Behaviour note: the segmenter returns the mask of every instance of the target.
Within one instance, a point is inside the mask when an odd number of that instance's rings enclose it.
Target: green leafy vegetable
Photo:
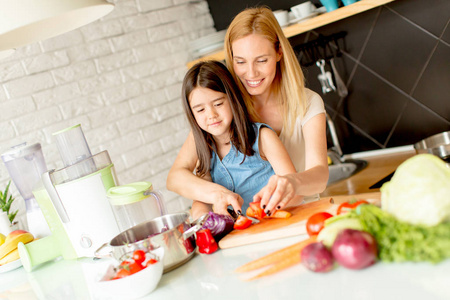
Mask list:
[[[326,222],[326,226],[330,223],[346,218],[353,218],[358,219],[361,223],[364,231],[371,233],[376,239],[378,246],[380,260],[387,262],[403,262],[407,261],[418,262],[426,261],[436,263],[450,257],[450,222],[445,222],[435,226],[415,225],[400,221],[390,213],[382,210],[374,205],[361,205],[356,209],[351,211],[347,214],[331,218]]]
[[[400,220],[413,224],[433,226],[446,221],[450,221],[450,169],[443,160],[432,154],[420,154],[412,157],[401,164],[397,169],[392,179],[381,187],[381,205],[382,209],[392,214]]]

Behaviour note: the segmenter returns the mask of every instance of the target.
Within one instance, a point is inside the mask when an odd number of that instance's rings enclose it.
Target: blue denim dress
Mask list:
[[[256,139],[253,148],[255,152],[253,156],[247,156],[242,164],[241,163],[245,155],[238,151],[234,145],[232,145],[230,151],[221,161],[216,152],[212,153],[210,173],[213,181],[238,194],[243,198],[244,202],[242,209],[243,214],[253,200],[253,196],[262,188],[266,185],[270,177],[275,174],[273,169],[270,163],[262,159],[259,153],[259,138],[260,128],[264,126],[270,128],[267,124],[255,123],[253,125],[256,135]]]

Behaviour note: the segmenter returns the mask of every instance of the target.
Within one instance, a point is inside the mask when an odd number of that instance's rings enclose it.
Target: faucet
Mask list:
[[[333,145],[328,151],[328,155],[331,159],[334,164],[336,164],[342,162],[341,158],[342,158],[343,154],[337,135],[335,127],[333,121],[328,113],[326,113],[326,119],[328,127],[331,137]]]

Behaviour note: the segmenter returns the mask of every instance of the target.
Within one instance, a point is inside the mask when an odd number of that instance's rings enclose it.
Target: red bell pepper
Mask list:
[[[255,218],[260,219],[264,218],[266,215],[266,214],[262,208],[260,206],[260,202],[252,202],[250,203],[249,204],[249,209],[250,207],[253,212],[253,215],[248,214],[248,210],[246,211],[247,215],[248,215]]]
[[[350,201],[340,204],[337,210],[337,215],[348,212],[352,209],[353,209],[362,204],[369,204],[369,202],[365,200],[350,200]]]
[[[196,235],[197,237],[196,242],[200,253],[209,254],[214,253],[217,249],[218,251],[218,245],[211,233],[210,229],[202,229],[198,231],[197,231]]]
[[[252,202],[246,211],[246,215],[260,220],[264,218],[280,218],[285,219],[283,218],[288,218],[292,215],[290,212],[282,210],[276,210],[269,216],[266,215],[263,209],[260,208],[260,203],[256,202]]]
[[[249,227],[252,223],[253,222],[249,219],[241,215],[240,214],[235,222],[234,226],[234,230],[235,229],[241,230]]]

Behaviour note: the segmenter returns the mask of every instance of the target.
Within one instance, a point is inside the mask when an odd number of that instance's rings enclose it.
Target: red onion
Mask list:
[[[331,252],[324,246],[322,242],[316,242],[308,245],[301,251],[301,261],[304,266],[310,270],[316,272],[327,272],[333,269],[333,258]]]
[[[368,232],[351,229],[345,229],[338,234],[335,241],[332,246],[331,252],[338,263],[343,266],[350,269],[361,269],[369,266],[375,263],[377,258],[377,246],[376,241],[372,235]]]

